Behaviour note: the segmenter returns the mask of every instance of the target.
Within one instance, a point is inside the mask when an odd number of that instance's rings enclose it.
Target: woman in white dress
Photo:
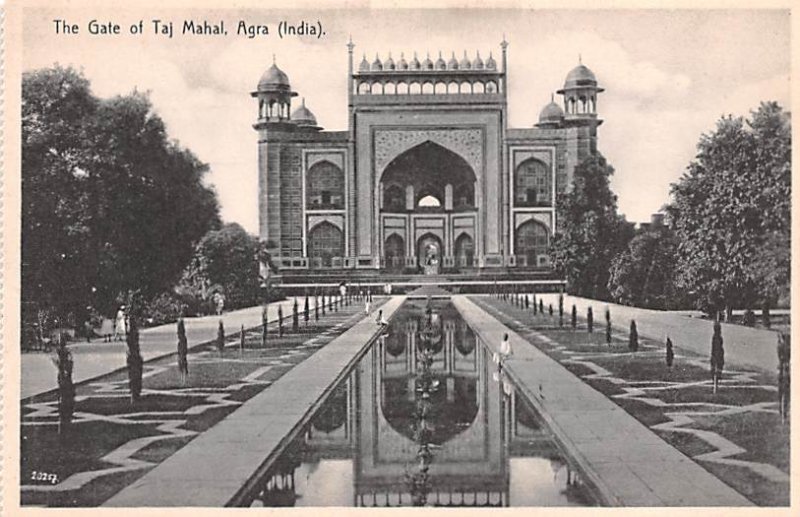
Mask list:
[[[115,320],[114,335],[114,339],[115,341],[123,339],[127,332],[126,323],[125,306],[120,306],[116,314]]]

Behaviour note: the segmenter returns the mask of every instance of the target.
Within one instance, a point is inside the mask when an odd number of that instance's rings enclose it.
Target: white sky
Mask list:
[[[530,127],[581,54],[584,63],[594,71],[605,90],[598,100],[598,112],[605,121],[599,130],[599,148],[616,170],[611,186],[618,196],[620,209],[631,221],[645,221],[668,200],[669,185],[680,177],[693,156],[700,133],[711,129],[722,114],[745,115],[763,100],[776,100],[788,111],[790,94],[790,22],[787,10],[618,11],[508,10],[375,11],[174,10],[154,9],[25,10],[23,63],[26,70],[58,63],[82,68],[99,97],[128,93],[135,88],[150,91],[155,108],[166,122],[169,133],[211,166],[208,180],[217,190],[224,220],[238,222],[253,233],[257,233],[257,136],[251,125],[256,119],[256,101],[249,96],[275,53],[279,65],[325,129],[346,130],[347,36],[353,34],[356,67],[364,51],[371,62],[377,52],[398,59],[401,52],[437,55],[441,49],[446,59],[454,49],[459,60],[466,48],[471,58],[478,49],[485,60],[491,49],[497,59],[504,32],[509,45],[509,126]],[[151,34],[149,21],[155,17],[180,23],[184,19],[226,20],[228,37],[176,35],[171,40]],[[321,20],[327,33],[323,39],[277,38],[276,24],[281,20]],[[84,25],[93,18],[117,21],[123,29],[143,18],[147,30],[145,36],[89,36]],[[269,24],[274,32],[267,38],[248,39],[235,35],[238,19]],[[57,16],[81,25],[81,36],[55,36],[52,21]]]

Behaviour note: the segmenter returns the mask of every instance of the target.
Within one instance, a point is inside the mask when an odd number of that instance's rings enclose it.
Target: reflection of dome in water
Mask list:
[[[405,334],[398,330],[394,330],[385,339],[385,351],[393,357],[397,357],[404,353],[405,349]]]
[[[312,423],[314,429],[327,433],[329,433],[343,426],[346,420],[347,412],[347,390],[340,388],[334,391],[320,410],[314,417]]]
[[[477,380],[455,377],[454,392],[451,402],[447,400],[446,376],[434,376],[439,382],[438,390],[431,394],[431,407],[427,422],[433,428],[431,442],[440,445],[450,440],[471,426],[478,412],[478,405],[476,401]],[[383,379],[384,396],[381,406],[384,417],[393,429],[410,440],[414,440],[414,433],[416,405],[415,397],[408,393],[408,379]]]
[[[458,326],[454,336],[455,346],[461,355],[466,356],[470,354],[474,351],[476,343],[476,338],[474,332],[469,328],[465,326]]]

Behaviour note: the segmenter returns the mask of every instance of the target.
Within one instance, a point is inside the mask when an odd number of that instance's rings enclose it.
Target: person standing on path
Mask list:
[[[495,363],[502,367],[505,361],[513,355],[513,350],[510,343],[509,336],[507,333],[505,333],[503,339],[498,348],[498,351],[494,354],[493,359]]]
[[[113,337],[114,341],[121,341],[127,333],[126,322],[125,306],[123,305],[118,308],[115,319],[114,333]]]
[[[368,315],[370,314],[370,302],[368,297],[366,297],[365,300],[365,314]]]

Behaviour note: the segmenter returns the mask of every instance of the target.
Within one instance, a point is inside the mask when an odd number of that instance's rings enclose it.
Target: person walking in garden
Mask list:
[[[370,302],[368,297],[365,297],[365,314],[368,315],[370,314]]]
[[[126,319],[125,306],[121,305],[116,313],[114,329],[114,341],[120,341],[126,336],[127,332]]]

